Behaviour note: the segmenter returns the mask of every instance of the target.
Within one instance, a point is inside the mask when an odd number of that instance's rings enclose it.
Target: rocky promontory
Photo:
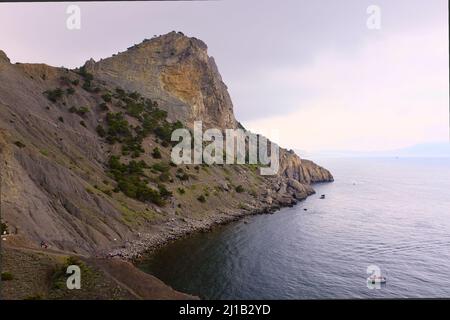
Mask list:
[[[194,121],[203,121],[205,128],[233,129],[240,126],[234,115],[232,101],[213,58],[208,56],[206,43],[174,31],[130,47],[125,51],[99,61],[88,60],[84,66],[73,70],[40,64],[11,63],[4,52],[0,50],[0,145],[2,160],[2,218],[12,236],[18,238],[29,247],[37,247],[43,242],[58,250],[89,255],[106,255],[110,253],[131,259],[150,247],[160,245],[177,237],[250,214],[271,212],[281,207],[295,204],[313,193],[313,183],[334,181],[329,171],[308,160],[301,159],[292,151],[280,149],[280,170],[276,176],[261,176],[256,165],[176,165],[170,162],[170,131],[181,126],[190,129]]]

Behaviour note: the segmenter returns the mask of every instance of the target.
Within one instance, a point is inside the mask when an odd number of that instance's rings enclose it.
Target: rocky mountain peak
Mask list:
[[[110,84],[132,91],[136,91],[149,98],[156,100],[161,108],[166,110],[173,119],[182,120],[190,127],[195,120],[202,120],[206,127],[234,128],[238,125],[233,113],[233,106],[226,86],[223,82],[213,58],[208,56],[206,43],[193,37],[188,37],[179,32],[171,32],[165,35],[158,36],[131,47],[125,51],[94,63],[90,61],[86,63],[85,69],[93,74],[95,78]]]
[[[155,36],[151,39],[145,39],[139,44],[129,48],[130,49],[137,47],[144,48],[142,47],[150,46],[156,43],[161,46],[169,47],[175,50],[175,55],[179,54],[186,50],[191,50],[191,52],[199,51],[198,53],[202,52],[206,54],[208,48],[206,44],[201,40],[194,37],[189,37],[180,32],[171,31],[171,32],[164,35]]]

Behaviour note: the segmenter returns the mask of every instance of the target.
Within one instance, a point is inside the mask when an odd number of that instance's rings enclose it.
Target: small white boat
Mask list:
[[[382,276],[377,276],[373,275],[371,276],[367,279],[369,283],[375,284],[378,283],[382,284],[386,283],[386,277]]]

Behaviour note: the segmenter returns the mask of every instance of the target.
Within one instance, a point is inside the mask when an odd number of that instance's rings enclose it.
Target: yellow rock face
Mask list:
[[[199,105],[204,105],[201,100],[200,75],[198,71],[191,65],[173,65],[175,66],[170,66],[164,69],[161,75],[161,80],[163,84],[163,88],[187,104],[193,107],[194,114],[199,114]]]

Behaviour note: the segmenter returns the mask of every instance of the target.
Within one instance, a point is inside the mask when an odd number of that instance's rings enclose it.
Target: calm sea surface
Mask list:
[[[450,297],[450,159],[323,159],[316,162],[331,170],[335,178],[335,183],[315,185],[316,194],[292,208],[286,208],[272,215],[263,215],[246,218],[248,224],[241,221],[217,228],[209,233],[196,235],[174,242],[147,258],[140,266],[143,270],[156,276],[176,289],[208,299],[287,299],[399,297]],[[387,277],[387,283],[379,289],[369,289],[366,284],[367,268],[370,264],[379,267],[382,274]],[[319,199],[321,194],[326,194],[326,199]]]

